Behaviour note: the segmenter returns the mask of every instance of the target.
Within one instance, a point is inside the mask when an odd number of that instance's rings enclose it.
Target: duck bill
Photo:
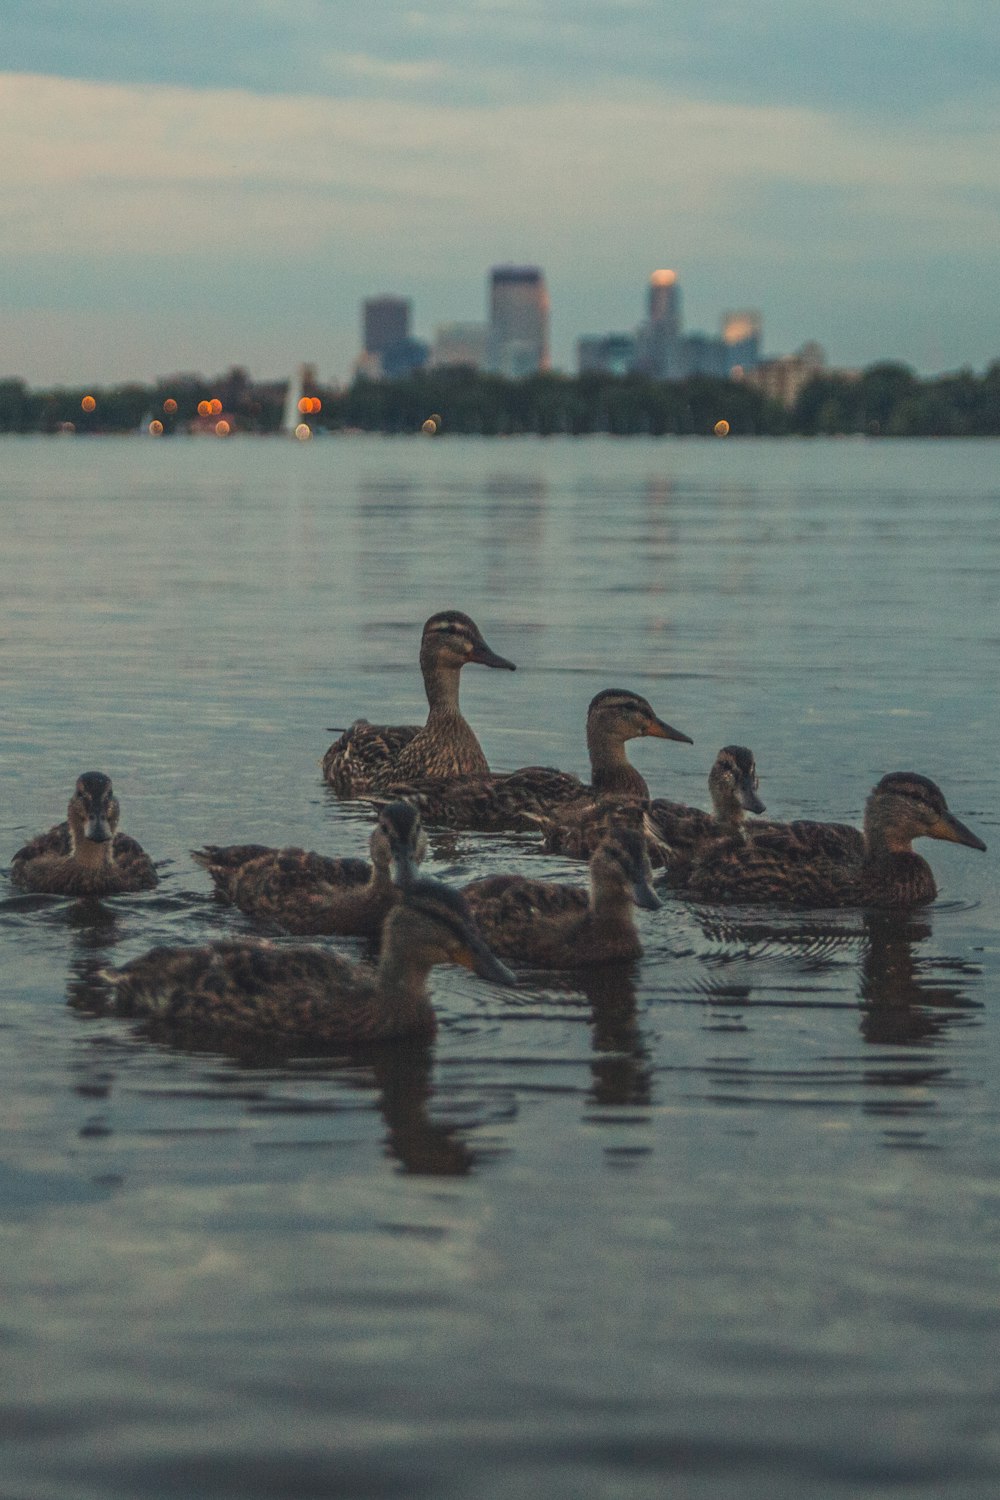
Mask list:
[[[467,945],[456,961],[483,979],[502,985],[517,987],[517,977],[494,955],[481,938],[470,936],[467,940]]]
[[[766,807],[752,787],[746,785],[740,788],[738,795],[741,806],[748,812],[759,815],[766,811]]]
[[[103,813],[87,817],[84,828],[84,837],[90,841],[96,843],[110,842],[113,837],[113,831],[107,818]]]
[[[645,732],[648,736],[686,743],[693,744],[693,740],[687,735],[677,730],[658,718],[653,718]]]
[[[514,663],[492,651],[483,639],[475,645],[469,658],[471,662],[493,668],[515,671],[516,667]]]
[[[645,877],[633,881],[632,893],[635,905],[642,909],[649,910],[656,910],[661,908],[662,902]]]
[[[927,832],[928,836],[937,839],[956,843],[985,852],[987,847],[984,841],[975,834],[957,818],[946,812]]]

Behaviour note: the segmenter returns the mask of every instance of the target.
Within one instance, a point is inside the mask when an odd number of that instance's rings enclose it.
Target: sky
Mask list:
[[[767,354],[786,353],[815,338],[836,367],[899,358],[926,375],[1000,358],[1000,7],[995,0],[742,0],[436,0],[432,9],[386,0],[176,0],[5,1],[0,79],[0,372],[40,384],[104,383],[244,365],[258,378],[283,377],[306,360],[326,379],[347,379],[360,346],[360,300],[385,292],[413,299],[413,332],[429,340],[439,323],[484,320],[489,267],[509,263],[541,265],[551,293],[553,363],[571,371],[580,334],[633,329],[643,318],[649,273],[664,266],[679,273],[686,330],[715,332],[724,309],[760,308]]]

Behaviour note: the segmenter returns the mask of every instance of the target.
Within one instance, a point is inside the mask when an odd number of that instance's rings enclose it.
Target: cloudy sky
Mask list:
[[[723,308],[760,307],[768,352],[783,353],[815,337],[842,366],[898,357],[929,373],[1000,357],[1000,4],[991,0],[591,0],[437,0],[432,9],[390,0],[129,0],[36,0],[5,8],[0,80],[0,372],[42,382],[108,381],[245,364],[258,376],[281,375],[307,359],[326,377],[347,376],[358,347],[360,299],[387,290],[413,298],[415,332],[429,339],[437,323],[484,318],[487,268],[502,261],[542,264],[551,290],[554,361],[571,370],[579,333],[631,328],[641,319],[649,271],[667,265],[680,273],[687,328],[714,331]]]

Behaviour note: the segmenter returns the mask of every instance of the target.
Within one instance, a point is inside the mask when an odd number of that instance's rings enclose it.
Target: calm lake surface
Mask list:
[[[0,1251],[4,1496],[35,1500],[363,1497],[733,1500],[990,1497],[1000,1494],[1000,776],[996,671],[1000,641],[1000,447],[996,443],[329,439],[302,446],[279,440],[4,440],[0,445],[1,865],[27,836],[60,820],[79,771],[111,773],[128,830],[163,864],[159,890],[90,908],[1,886]],[[294,843],[332,853],[364,853],[371,814],[324,789],[317,761],[353,716],[415,723],[425,712],[416,660],[422,620],[447,606],[467,610],[518,673],[463,672],[463,706],[496,768],[541,762],[585,772],[585,705],[601,687],[634,686],[695,745],[642,741],[631,752],[656,793],[706,805],[706,773],[721,744],[752,746],[770,816],[859,820],[867,790],[888,769],[931,775],[990,852],[927,843],[940,900],[911,919],[692,907],[674,899],[639,917],[646,955],[636,968],[578,982],[542,975],[504,991],[453,968],[434,971],[440,1029],[433,1047],[387,1049],[382,1059],[296,1058],[260,1067],[149,1042],[130,1023],[74,1009],[98,965],[128,959],[154,944],[250,931],[247,919],[217,903],[187,851],[205,841]],[[537,854],[532,839],[434,836],[430,872],[456,882],[508,868],[584,879],[583,867]]]

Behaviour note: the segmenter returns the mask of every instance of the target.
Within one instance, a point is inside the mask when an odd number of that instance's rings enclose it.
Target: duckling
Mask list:
[[[35,837],[13,856],[11,871],[12,883],[34,892],[81,896],[102,896],[153,889],[159,880],[152,861],[134,839],[117,831],[121,811],[108,776],[100,772],[86,772],[77,779],[64,822]]]
[[[938,891],[929,863],[911,849],[912,840],[920,836],[954,842],[983,851],[986,844],[950,812],[942,792],[932,780],[913,772],[894,772],[882,777],[866,801],[863,834],[848,825],[801,822],[755,825],[751,837],[715,840],[694,858],[684,891],[698,900],[726,902],[760,902],[819,907],[915,907],[934,901]]]
[[[102,970],[100,977],[110,986],[117,1014],[144,1017],[158,1030],[192,1041],[249,1045],[292,1043],[320,1046],[362,1045],[433,1032],[437,1023],[426,983],[432,966],[455,962],[498,984],[516,984],[513,974],[489,951],[461,895],[435,880],[415,879],[401,888],[400,901],[387,916],[378,964],[360,963],[311,945],[281,946],[265,939],[217,942],[195,948],[157,947],[119,969]]]
[[[430,711],[424,726],[376,726],[358,718],[327,751],[322,762],[324,778],[340,796],[357,796],[409,778],[437,778],[488,773],[489,767],[478,740],[459,709],[459,683],[461,668],[470,662],[497,669],[516,670],[514,663],[493,652],[470,617],[457,611],[446,611],[430,616],[423,628],[419,659]]]
[[[398,902],[399,887],[414,877],[415,869],[426,855],[427,841],[416,809],[398,800],[381,808],[369,841],[372,863],[352,858],[333,859],[294,847],[276,849],[258,845],[214,846],[192,851],[192,858],[208,871],[218,893],[252,917],[268,920],[295,934],[330,934],[377,936],[390,909]]]
[[[744,813],[762,814],[766,809],[758,794],[759,781],[753,755],[746,747],[731,745],[720,750],[709,773],[708,783],[713,813],[664,799],[653,799],[649,806],[649,819],[659,843],[666,847],[663,851],[654,845],[651,852],[654,864],[666,862],[671,883],[681,883],[690,867],[691,861],[705,845],[716,838],[740,835],[744,828]]]
[[[419,781],[394,784],[392,791],[416,803],[425,821],[452,827],[494,831],[532,827],[566,805],[592,807],[596,796],[648,798],[648,783],[626,757],[625,743],[632,738],[653,737],[691,743],[690,738],[657,717],[647,699],[629,690],[614,688],[600,691],[588,706],[586,733],[592,780],[589,786],[574,775],[547,767],[531,766],[506,774],[469,776],[445,782]]]
[[[652,911],[661,904],[651,886],[651,872],[644,834],[614,821],[590,858],[590,889],[512,875],[494,876],[472,882],[463,891],[469,907],[492,949],[508,960],[540,968],[571,968],[637,958],[642,951],[632,912],[633,904]]]

